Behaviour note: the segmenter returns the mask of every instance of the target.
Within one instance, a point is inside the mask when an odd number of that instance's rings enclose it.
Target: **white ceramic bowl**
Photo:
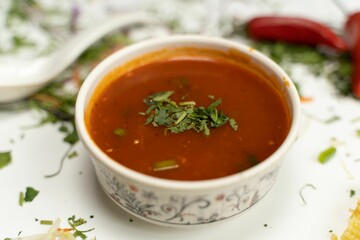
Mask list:
[[[89,75],[81,88],[76,105],[76,123],[80,138],[91,156],[96,172],[98,180],[106,194],[123,209],[140,218],[153,223],[169,226],[185,226],[204,225],[225,220],[245,211],[250,208],[265,196],[276,180],[283,156],[290,148],[296,138],[300,122],[300,103],[296,89],[284,71],[272,61],[262,54],[247,46],[227,40],[217,38],[197,36],[174,36],[150,40],[138,43],[122,49],[112,55],[99,64]],[[235,50],[248,58],[253,65],[270,75],[287,99],[291,117],[291,125],[288,135],[281,145],[274,153],[261,163],[240,173],[217,179],[198,181],[176,181],[156,178],[142,174],[127,168],[109,158],[95,143],[87,131],[84,118],[86,109],[93,92],[110,71],[142,55],[162,49],[170,49],[179,47],[191,47],[220,50],[226,52]]]

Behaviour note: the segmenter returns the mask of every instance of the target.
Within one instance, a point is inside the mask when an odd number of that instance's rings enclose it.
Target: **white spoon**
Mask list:
[[[56,51],[47,56],[24,62],[15,63],[15,64],[0,65],[0,103],[8,103],[20,100],[31,95],[45,86],[57,75],[72,63],[85,49],[105,35],[116,29],[124,28],[136,24],[144,24],[153,22],[150,17],[150,16],[142,12],[134,12],[136,13],[131,13],[113,16],[103,22],[91,26],[87,29],[80,32],[68,41]]]

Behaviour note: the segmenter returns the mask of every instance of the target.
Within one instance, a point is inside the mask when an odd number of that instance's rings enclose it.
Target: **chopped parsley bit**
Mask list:
[[[125,136],[126,132],[125,130],[121,128],[118,128],[114,130],[113,133],[118,136],[123,137],[121,136]]]
[[[19,206],[23,206],[24,202],[24,195],[26,195],[22,192],[20,192],[19,197]]]
[[[40,224],[43,225],[52,225],[53,223],[53,221],[51,220],[40,220]]]
[[[336,152],[336,148],[333,146],[330,147],[321,152],[318,156],[318,161],[322,164],[326,163],[327,162],[334,156]]]
[[[39,191],[31,187],[27,187],[26,190],[24,200],[25,202],[29,202],[33,201],[34,198],[38,195]]]
[[[173,133],[180,133],[192,129],[198,132],[203,132],[206,136],[210,135],[210,128],[217,128],[229,122],[230,126],[236,131],[238,127],[235,120],[223,114],[221,110],[217,110],[217,108],[221,103],[221,99],[218,99],[212,102],[207,108],[203,107],[195,107],[196,103],[192,101],[183,102],[177,103],[170,99],[170,96],[175,92],[171,91],[167,91],[163,92],[159,92],[149,96],[143,102],[150,107],[143,113],[139,113],[142,115],[147,115],[148,117],[145,124],[151,124],[155,127],[162,126],[168,127],[166,129]]]
[[[91,231],[95,229],[93,228],[85,230],[79,230],[78,227],[82,226],[82,225],[87,223],[87,221],[85,219],[81,218],[76,219],[74,214],[73,216],[68,218],[68,223],[74,231],[73,235],[75,236],[73,237],[80,237],[82,239],[87,239],[87,236],[84,234]]]
[[[69,159],[71,159],[78,156],[78,155],[77,151],[73,151],[69,153],[68,158]]]
[[[262,225],[266,228],[267,226],[268,228],[268,224],[267,224]]]
[[[133,222],[133,218],[132,220],[130,217],[129,222]]]
[[[0,152],[0,169],[1,169],[11,163],[12,158],[11,157],[11,152],[9,151],[7,152]]]
[[[31,187],[27,187],[24,195],[24,192],[20,192],[19,197],[19,205],[22,206],[26,202],[32,202],[37,195],[38,195],[39,191]]]
[[[326,124],[329,124],[335,122],[342,119],[339,117],[341,116],[335,115],[329,118],[330,119],[324,120],[325,125]]]
[[[355,194],[356,193],[355,190],[351,189],[350,192],[350,197],[353,197]]]
[[[161,171],[175,169],[179,167],[179,165],[177,161],[172,159],[168,160],[165,160],[156,162],[152,165],[153,171]]]

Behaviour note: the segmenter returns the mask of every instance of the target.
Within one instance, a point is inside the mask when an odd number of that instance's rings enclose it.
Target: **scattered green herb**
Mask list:
[[[81,218],[76,219],[75,215],[71,216],[73,217],[68,218],[68,223],[74,231],[73,235],[75,236],[73,237],[80,237],[82,239],[87,239],[87,236],[84,234],[91,231],[95,229],[93,228],[85,230],[80,230],[77,228],[87,223],[87,221],[85,219]]]
[[[236,131],[238,128],[236,121],[222,113],[222,111],[216,108],[221,104],[221,98],[214,101],[207,107],[196,107],[196,103],[194,101],[190,101],[177,103],[169,98],[175,92],[170,91],[156,93],[147,97],[143,102],[150,107],[143,113],[139,113],[142,115],[147,115],[148,117],[145,124],[151,124],[156,127],[160,126],[164,126],[173,133],[180,133],[192,129],[198,132],[203,132],[206,136],[210,135],[210,128],[217,128],[229,122],[229,125]]]
[[[24,200],[25,202],[29,202],[33,201],[34,198],[38,195],[39,191],[31,187],[27,187],[26,190]]]
[[[354,195],[356,194],[355,190],[351,189],[350,192],[350,197],[356,196]]]
[[[78,155],[77,151],[73,151],[69,153],[68,158],[71,159],[77,157]]]
[[[329,124],[335,122],[342,119],[339,117],[341,116],[335,115],[323,121],[325,124]]]
[[[18,202],[20,206],[23,206],[24,202],[24,198],[25,194],[22,192],[20,192],[19,197],[19,202]]]
[[[303,192],[306,188],[310,188],[314,190],[316,190],[316,187],[312,184],[305,184],[304,186],[300,188],[299,194],[305,206],[307,203],[308,202],[306,202],[304,197]]]
[[[40,220],[40,224],[43,225],[52,225],[53,223],[53,221],[51,220]]]
[[[359,138],[360,136],[360,129],[357,129],[356,132],[356,134]]]
[[[10,164],[12,159],[11,154],[11,152],[9,151],[7,152],[0,152],[0,169],[1,169]]]
[[[266,228],[267,226],[268,228],[268,224],[267,224],[262,225]]]
[[[318,161],[323,164],[327,162],[334,156],[336,152],[336,148],[333,146],[330,147],[321,152],[318,156]]]
[[[247,157],[247,161],[249,162],[251,166],[254,166],[260,163],[259,159],[254,155],[253,154],[249,154]]]
[[[39,193],[40,192],[32,187],[27,187],[25,193],[24,192],[20,192],[19,197],[19,205],[22,206],[26,202],[32,202]]]
[[[153,171],[161,171],[174,169],[179,168],[179,165],[177,161],[172,159],[168,160],[165,160],[156,162],[152,165]]]
[[[101,59],[105,57],[104,54],[110,51],[114,51],[120,47],[127,45],[131,43],[131,41],[125,34],[121,32],[117,32],[117,33],[112,34],[105,37],[100,41],[99,41],[94,44],[86,51],[82,54],[81,55],[77,61],[77,63],[81,65],[88,64],[93,64],[95,60],[96,61],[100,61]]]
[[[309,71],[316,75],[321,75],[329,79],[329,80],[341,95],[350,96],[352,93],[351,89],[352,63],[351,57],[349,53],[335,55],[333,54],[329,54],[316,48],[310,46],[286,43],[282,42],[272,42],[262,41],[260,42],[256,41],[253,46],[260,51],[263,52],[279,64],[291,75],[291,73],[288,68],[289,64],[294,64],[294,63],[306,65],[308,67]]]
[[[123,137],[121,136],[125,136],[126,132],[125,130],[121,128],[116,128],[118,129],[115,129],[113,133],[118,136]]]

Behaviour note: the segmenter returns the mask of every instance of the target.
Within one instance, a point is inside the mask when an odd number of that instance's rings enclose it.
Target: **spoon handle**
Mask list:
[[[53,58],[48,62],[49,69],[53,69],[50,76],[46,78],[52,78],[59,74],[63,70],[70,64],[85,50],[92,44],[107,34],[115,30],[137,24],[144,24],[153,22],[149,15],[143,12],[135,12],[133,13],[128,13],[120,15],[115,15],[94,26],[92,26],[85,30],[80,32],[72,38],[60,49],[55,53]]]

